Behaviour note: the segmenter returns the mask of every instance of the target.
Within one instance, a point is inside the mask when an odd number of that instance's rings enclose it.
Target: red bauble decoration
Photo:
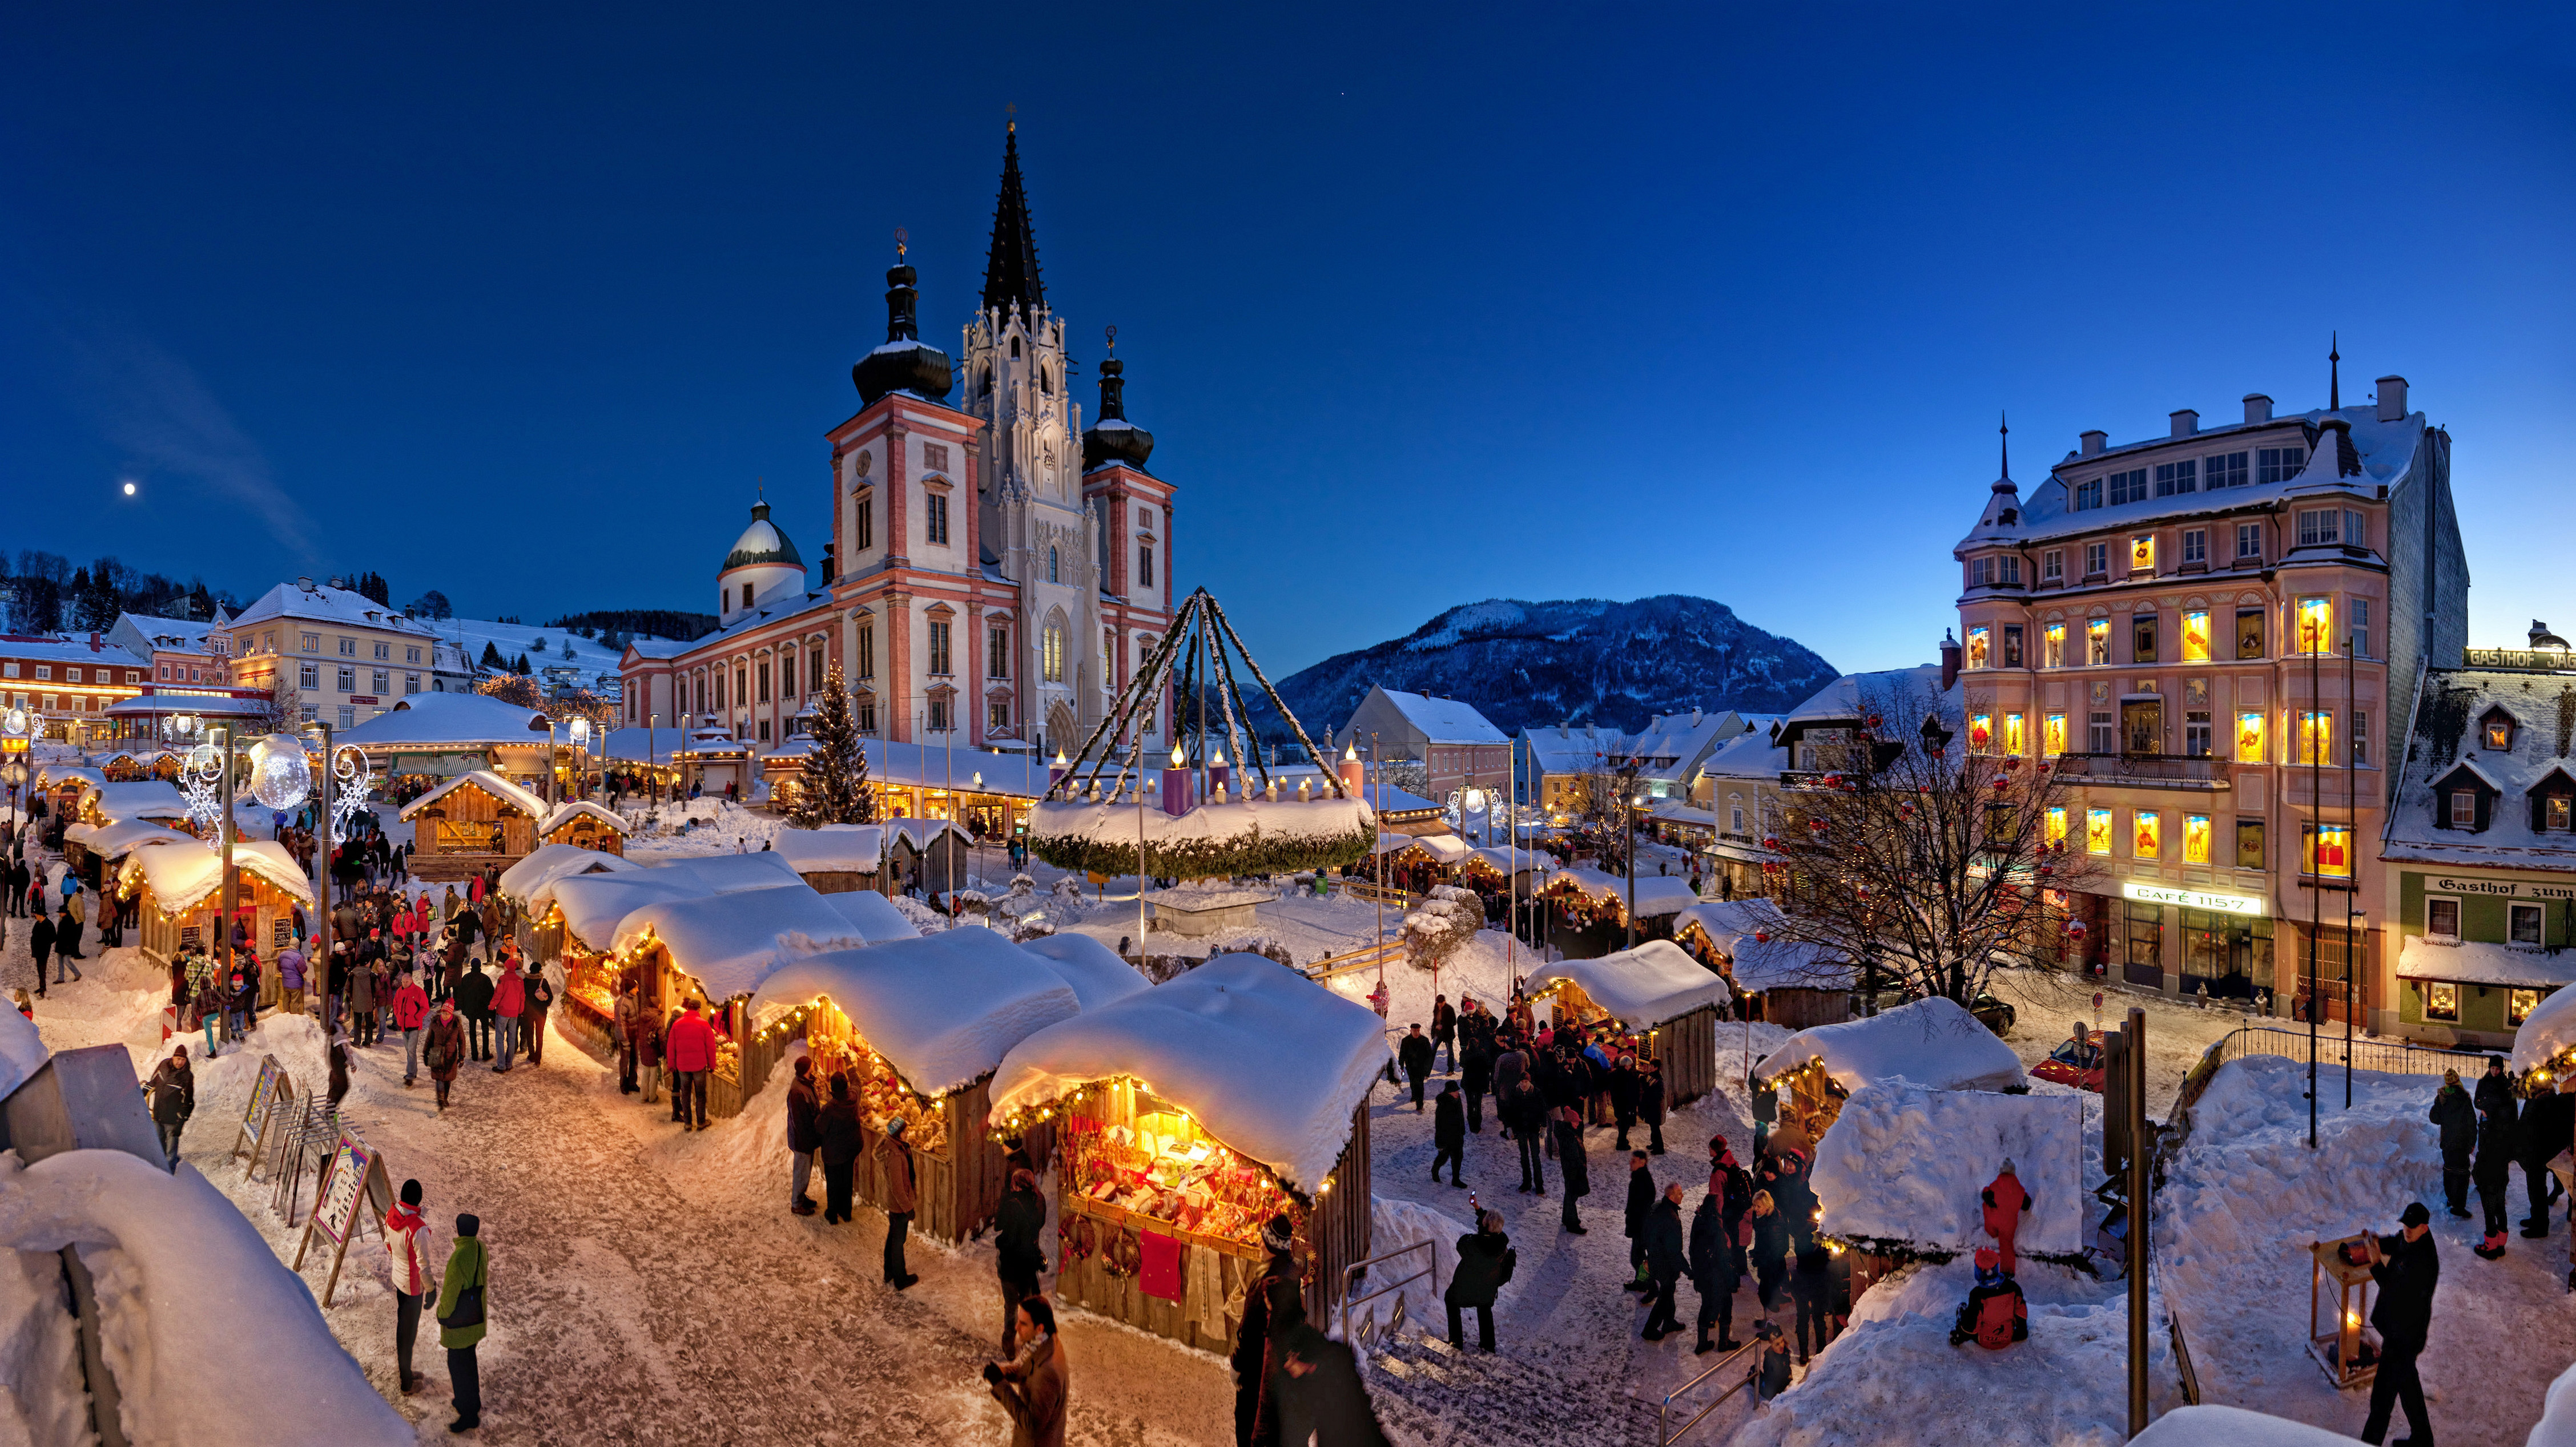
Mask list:
[[[1768,943],[1770,937],[1768,932],[1757,930],[1754,935],[1754,938],[1757,943]]]
[[[2066,924],[2066,933],[2071,937],[2079,938],[2087,933],[2087,927],[2083,921],[2070,919]]]
[[[1874,729],[1881,725],[1883,717],[1874,713],[1867,716],[1866,723],[1869,728]]]
[[[1766,835],[1762,840],[1762,847],[1768,850],[1777,850],[1779,842],[1776,836]]]

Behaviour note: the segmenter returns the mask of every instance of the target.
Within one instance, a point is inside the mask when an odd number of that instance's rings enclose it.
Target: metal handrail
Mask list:
[[[1415,1280],[1431,1280],[1436,1273],[1436,1257],[1432,1252],[1433,1240],[1426,1238],[1391,1251],[1345,1266],[1339,1310],[1342,1340],[1348,1344],[1358,1344],[1352,1334],[1351,1315],[1353,1306],[1396,1292]],[[1419,1270],[1379,1287],[1356,1299],[1350,1293],[1360,1275],[1373,1265],[1406,1255],[1415,1251],[1424,1252],[1424,1263]]]
[[[1669,1447],[1694,1428],[1738,1392],[1747,1390],[1753,1385],[1759,1366],[1758,1360],[1745,1373],[1744,1378],[1728,1388],[1677,1429],[1667,1430],[1670,1410],[1675,1400],[1685,1396],[1713,1375],[1725,1369],[1739,1357],[1760,1347],[1762,1341],[1757,1337],[1723,1356],[1676,1389],[1666,1394],[1658,1408],[1657,1447]]]
[[[2398,1074],[2436,1075],[2460,1067],[2463,1060],[2481,1068],[2487,1052],[2441,1049],[2399,1041],[2375,1040],[2356,1037],[2350,1041],[2353,1068]],[[2255,1054],[2304,1057],[2309,1039],[2306,1031],[2273,1026],[2241,1026],[2215,1044],[2221,1062]],[[2328,1034],[2322,1026],[2316,1038],[2319,1063],[2344,1064],[2345,1039],[2338,1034]]]

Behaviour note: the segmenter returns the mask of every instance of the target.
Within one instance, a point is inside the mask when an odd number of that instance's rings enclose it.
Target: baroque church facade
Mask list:
[[[833,525],[817,581],[763,500],[718,571],[718,630],[692,642],[631,645],[621,665],[627,723],[724,732],[764,755],[797,734],[838,661],[862,733],[886,741],[1069,754],[1085,741],[1170,623],[1174,487],[1146,470],[1154,439],[1124,419],[1122,365],[1112,356],[1099,365],[1100,413],[1086,429],[1073,388],[1067,326],[1045,295],[1013,130],[1008,136],[981,304],[964,327],[958,360],[918,338],[916,271],[901,258],[887,274],[888,338],[852,368],[861,409],[828,431]],[[1152,745],[1170,709],[1153,710]]]

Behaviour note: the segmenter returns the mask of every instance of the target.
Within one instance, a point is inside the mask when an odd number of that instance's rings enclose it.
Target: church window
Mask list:
[[[753,585],[748,582],[741,584],[741,607],[748,608],[753,604]]]
[[[747,667],[738,663],[735,667],[733,696],[736,707],[744,706],[748,700]]]
[[[990,729],[997,731],[1007,730],[1010,726],[1010,706],[1007,701],[996,700],[988,703],[988,725]]]
[[[873,548],[873,495],[862,493],[855,499],[853,542],[854,550],[864,550]]]
[[[1020,339],[1015,336],[1010,340],[1010,356],[1016,359],[1021,355]]]
[[[943,699],[931,699],[928,706],[928,729],[933,732],[945,732],[950,731],[949,713],[950,705],[948,701]]]
[[[1053,390],[1050,376],[1047,368],[1042,366],[1037,369],[1037,375],[1040,391],[1044,393],[1051,394]]]
[[[995,625],[988,630],[988,676],[995,680],[1010,678],[1010,658],[1009,635],[1007,628]]]
[[[763,703],[769,702],[771,688],[770,665],[768,661],[764,660],[756,665],[757,701]]]
[[[944,494],[932,493],[927,496],[926,525],[926,539],[930,544],[943,545],[949,543],[948,500]]]
[[[928,624],[929,673],[936,675],[947,675],[951,673],[950,624],[945,620],[933,619]]]
[[[993,388],[992,371],[988,362],[980,370],[978,381],[978,391],[989,394]]]
[[[1154,548],[1148,544],[1139,547],[1139,578],[1140,586],[1148,588],[1154,586]]]
[[[782,693],[788,697],[793,697],[797,694],[798,678],[795,651],[790,647],[782,651],[780,675]]]
[[[856,643],[857,676],[862,679],[871,679],[874,675],[873,627],[862,626],[857,632]]]
[[[819,647],[809,647],[806,654],[808,665],[808,692],[820,692],[825,686],[825,655]]]
[[[1059,549],[1051,545],[1048,550],[1047,574],[1049,583],[1060,583]]]
[[[1042,659],[1043,681],[1050,683],[1064,682],[1064,628],[1060,621],[1049,621],[1042,633]]]

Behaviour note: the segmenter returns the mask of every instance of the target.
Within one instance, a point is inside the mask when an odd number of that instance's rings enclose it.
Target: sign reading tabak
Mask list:
[[[2125,881],[2121,887],[2124,897],[2133,901],[2175,905],[2188,909],[2253,916],[2268,915],[2267,901],[2260,896],[2166,887]]]

